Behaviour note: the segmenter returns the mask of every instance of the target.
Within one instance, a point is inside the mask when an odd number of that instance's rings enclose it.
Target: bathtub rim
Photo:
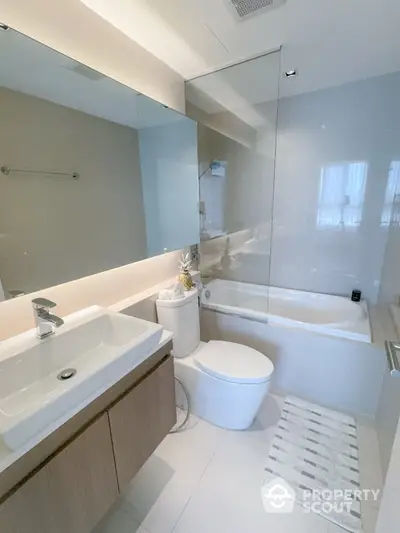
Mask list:
[[[356,323],[362,326],[361,331],[350,329],[351,325],[347,322],[320,324],[300,321],[275,315],[268,312],[264,313],[246,308],[211,302],[205,297],[205,291],[211,284],[210,291],[215,282],[231,283],[237,285],[251,285],[254,287],[263,287],[264,290],[273,289],[277,287],[261,286],[259,285],[226,280],[215,279],[205,285],[200,298],[200,305],[205,309],[211,310],[222,314],[238,316],[253,321],[267,324],[273,326],[295,329],[300,329],[314,333],[333,337],[346,339],[371,344],[373,343],[371,322],[368,304],[365,300],[358,302],[351,302],[361,307],[363,314],[363,320]],[[345,297],[320,293],[309,293],[317,296],[332,297],[345,300]],[[284,291],[286,290],[298,293],[306,293],[309,291],[299,291],[295,289],[276,288]]]

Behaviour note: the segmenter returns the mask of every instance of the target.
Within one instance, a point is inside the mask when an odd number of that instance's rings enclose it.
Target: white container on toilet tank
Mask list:
[[[174,345],[173,354],[175,358],[175,373],[188,391],[192,413],[214,424],[227,429],[244,430],[252,424],[269,388],[274,368],[270,360],[260,352],[240,344],[220,341],[200,342],[200,327],[197,289],[185,293],[182,298],[171,300],[157,300],[157,310],[159,323],[174,334],[173,341]]]
[[[185,357],[195,350],[200,342],[200,325],[198,303],[198,293],[197,289],[186,292],[183,298],[168,300],[157,300],[157,306],[158,322],[163,325],[166,329],[174,333],[174,346],[173,353],[174,357],[179,358]]]

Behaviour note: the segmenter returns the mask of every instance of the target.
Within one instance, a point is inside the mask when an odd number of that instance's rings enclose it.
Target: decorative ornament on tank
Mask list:
[[[186,254],[182,254],[182,258],[179,262],[180,269],[179,280],[182,285],[187,292],[193,287],[193,281],[190,272],[192,262],[190,258],[190,254],[188,253]]]

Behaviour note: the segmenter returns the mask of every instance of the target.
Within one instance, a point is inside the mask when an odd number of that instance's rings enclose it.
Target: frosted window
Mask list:
[[[353,162],[342,164],[336,164],[322,167],[320,181],[319,201],[317,215],[317,226],[321,228],[354,228],[359,226],[361,222],[365,194],[368,165],[366,162]]]

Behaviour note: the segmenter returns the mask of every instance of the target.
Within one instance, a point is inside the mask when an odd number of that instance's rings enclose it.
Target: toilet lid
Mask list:
[[[256,350],[240,344],[222,341],[209,341],[195,356],[195,361],[198,367],[207,373],[222,380],[237,383],[262,383],[270,380],[274,369],[273,363],[265,356]]]

